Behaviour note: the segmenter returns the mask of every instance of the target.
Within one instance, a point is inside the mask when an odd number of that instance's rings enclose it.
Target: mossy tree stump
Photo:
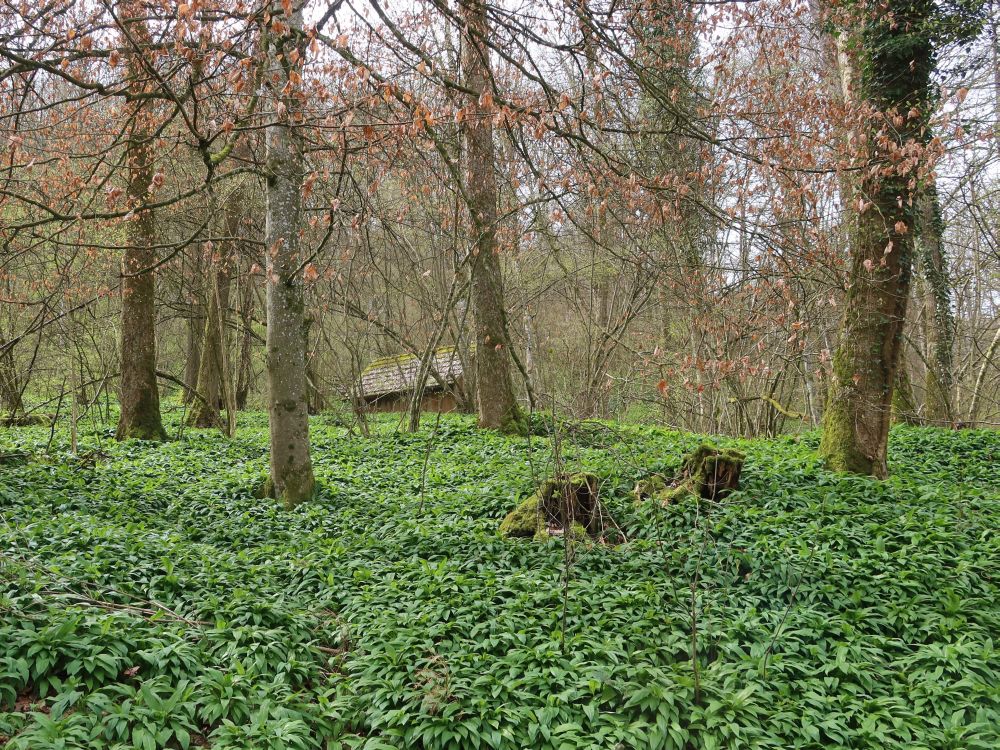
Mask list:
[[[48,414],[40,414],[12,413],[6,415],[0,416],[0,426],[7,427],[49,426],[54,419],[54,415]]]
[[[732,449],[719,449],[709,444],[703,444],[685,459],[684,472],[693,483],[691,491],[705,499],[722,499],[738,488],[745,456],[742,452]]]
[[[655,475],[636,484],[633,494],[638,501],[654,499],[666,505],[688,494],[709,500],[720,500],[739,488],[739,481],[746,455],[734,449],[720,449],[710,444],[702,444],[693,452],[685,457],[679,481],[669,485],[661,475]]]
[[[542,539],[554,534],[565,534],[567,529],[574,538],[599,536],[605,529],[598,495],[599,481],[597,476],[587,473],[561,475],[545,480],[533,494],[507,515],[501,523],[499,531],[504,537],[530,537]]]

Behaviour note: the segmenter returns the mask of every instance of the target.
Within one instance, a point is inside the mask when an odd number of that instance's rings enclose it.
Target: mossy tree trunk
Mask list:
[[[294,7],[287,16],[280,2],[271,7],[271,18],[267,33],[267,77],[275,113],[266,130],[266,217],[265,228],[267,333],[266,338],[266,360],[270,438],[270,468],[275,497],[291,508],[312,497],[315,486],[310,453],[306,372],[304,283],[299,233],[302,221],[302,189],[305,168],[302,135],[295,124],[302,108],[297,82],[305,52],[301,6]]]
[[[475,238],[471,268],[471,298],[476,348],[475,355],[478,419],[480,427],[515,432],[522,430],[523,417],[514,392],[501,267],[496,238],[498,192],[495,175],[495,150],[492,121],[493,109],[490,103],[491,80],[489,51],[484,41],[488,33],[485,4],[478,0],[461,0],[461,11],[466,27],[462,53],[464,84],[474,92],[482,92],[468,96],[461,128],[465,152],[465,194]]]
[[[866,14],[845,32],[856,42],[857,100],[874,110],[865,120],[863,176],[847,204],[854,213],[850,254],[849,286],[846,292],[839,344],[835,352],[820,449],[831,469],[883,477],[887,474],[886,456],[894,386],[902,348],[902,334],[910,288],[916,218],[915,203],[920,193],[919,159],[904,158],[920,151],[927,138],[926,127],[931,102],[930,79],[935,61],[927,22],[934,8],[931,0],[890,0],[881,13],[869,8],[857,11]]]
[[[152,211],[142,207],[149,201],[154,173],[154,128],[148,108],[138,103],[134,112],[126,145],[127,195],[133,214],[126,224],[126,249],[123,254],[122,276],[120,416],[116,433],[116,439],[164,440],[167,436],[162,423],[156,374],[155,305],[155,219]],[[120,4],[123,25],[127,26],[130,38],[140,45],[150,44],[149,30],[138,9],[130,1]],[[146,72],[137,52],[130,52],[128,62],[131,85],[137,92],[141,90]]]

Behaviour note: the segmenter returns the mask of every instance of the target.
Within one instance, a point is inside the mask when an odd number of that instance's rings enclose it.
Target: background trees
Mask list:
[[[0,18],[0,295],[0,393],[6,413],[19,417],[63,411],[76,399],[80,420],[120,419],[122,436],[160,437],[155,405],[190,412],[189,424],[234,429],[238,407],[270,406],[274,448],[296,457],[271,468],[278,484],[311,493],[305,408],[323,403],[352,419],[359,371],[375,357],[455,346],[471,375],[455,395],[489,427],[503,426],[534,403],[567,415],[633,418],[688,429],[758,435],[828,425],[825,450],[837,466],[880,473],[896,373],[911,384],[907,419],[943,425],[1000,422],[997,248],[997,54],[994,26],[981,6],[944,20],[929,6],[890,8],[896,27],[882,25],[885,8],[860,4],[851,17],[816,4],[611,4],[539,0],[528,14],[497,3],[426,1],[409,6],[191,2],[176,7],[136,1],[111,8],[67,1],[34,11],[4,4]]]

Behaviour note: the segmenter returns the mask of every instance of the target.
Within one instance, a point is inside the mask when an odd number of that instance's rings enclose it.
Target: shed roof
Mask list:
[[[369,364],[361,373],[361,393],[366,398],[382,396],[393,393],[412,391],[416,383],[420,362],[418,357],[411,353],[397,356],[378,359]],[[445,347],[435,350],[430,368],[446,383],[451,384],[464,373],[462,363],[454,347]],[[424,385],[425,390],[437,387],[437,381],[430,372]]]

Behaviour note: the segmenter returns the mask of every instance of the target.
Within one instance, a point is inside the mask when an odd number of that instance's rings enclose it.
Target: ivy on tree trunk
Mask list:
[[[887,476],[887,448],[893,393],[900,360],[913,261],[917,203],[921,191],[923,146],[927,143],[927,122],[932,99],[930,87],[935,58],[929,22],[933,8],[931,0],[889,0],[882,9],[866,8],[846,35],[855,56],[856,102],[871,109],[859,134],[865,149],[861,175],[848,209],[853,212],[849,275],[839,344],[833,358],[833,368],[824,419],[821,451],[831,469],[883,477]]]

